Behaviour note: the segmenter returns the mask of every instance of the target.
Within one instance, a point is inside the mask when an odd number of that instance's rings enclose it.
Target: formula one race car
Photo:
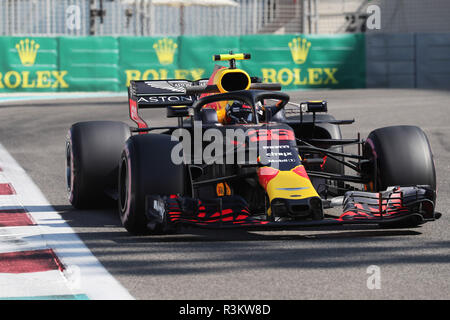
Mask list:
[[[291,228],[351,224],[376,224],[389,227],[414,226],[439,218],[440,214],[435,212],[436,190],[436,177],[432,153],[425,133],[416,126],[393,126],[376,129],[363,139],[342,139],[340,125],[352,124],[353,120],[337,120],[327,113],[327,103],[323,101],[310,101],[297,104],[289,101],[289,95],[280,91],[281,85],[262,83],[236,67],[236,60],[251,58],[248,54],[230,54],[213,56],[215,61],[229,61],[229,67],[217,66],[210,78],[196,81],[180,80],[149,80],[131,81],[128,92],[130,117],[138,127],[130,127],[123,122],[93,121],[76,123],[69,129],[66,147],[67,163],[66,175],[70,201],[75,208],[101,207],[113,199],[117,202],[122,224],[131,234],[150,234],[171,232],[181,226],[193,226],[210,228]],[[177,124],[172,126],[149,126],[139,113],[142,108],[166,108],[168,118],[177,118]],[[342,207],[342,213],[335,215],[324,214],[325,208]],[[354,153],[344,153],[344,146],[354,147]]]

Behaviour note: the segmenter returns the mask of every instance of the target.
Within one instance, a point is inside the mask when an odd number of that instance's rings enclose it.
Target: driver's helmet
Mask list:
[[[237,123],[242,124],[253,123],[254,117],[253,111],[251,106],[246,105],[239,101],[233,101],[227,105],[226,110],[226,119],[227,123],[231,124],[235,124]],[[256,112],[258,117],[262,116],[262,106],[258,103],[256,107]]]

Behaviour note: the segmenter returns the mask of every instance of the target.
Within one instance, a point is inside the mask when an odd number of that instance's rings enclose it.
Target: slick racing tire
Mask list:
[[[107,207],[114,203],[112,199],[106,195],[108,191],[117,190],[117,183],[118,167],[121,154],[126,141],[130,135],[130,130],[128,125],[122,122],[106,121],[89,121],[87,122],[79,122],[72,125],[68,132],[66,143],[66,176],[67,188],[70,202],[74,207],[79,209]]]
[[[172,149],[178,142],[172,141],[171,136],[162,134],[144,134],[133,136],[128,140],[122,153],[119,169],[119,207],[120,217],[123,225],[129,233],[136,235],[149,234],[159,234],[171,231],[164,216],[164,221],[155,224],[149,225],[149,220],[145,212],[146,208],[146,196],[167,196],[184,193],[184,187],[185,169],[184,164],[176,164],[172,161],[171,156]]]
[[[371,172],[365,173],[373,178],[373,187],[374,191],[381,191],[390,186],[405,186],[428,185],[434,190],[436,190],[436,175],[433,157],[430,145],[425,134],[419,127],[413,126],[393,126],[376,129],[370,133],[364,145],[364,155],[369,158],[373,159],[373,165],[369,167]]]

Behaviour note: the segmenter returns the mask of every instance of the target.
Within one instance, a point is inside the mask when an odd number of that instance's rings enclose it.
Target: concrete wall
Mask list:
[[[366,84],[368,88],[423,88],[450,89],[450,34],[441,33],[419,34],[398,34],[392,33],[386,34],[366,33]]]
[[[422,88],[450,88],[450,34],[419,34],[416,38],[416,63],[417,83],[417,87]]]

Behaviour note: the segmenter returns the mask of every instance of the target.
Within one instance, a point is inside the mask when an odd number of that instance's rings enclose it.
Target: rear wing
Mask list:
[[[175,80],[132,80],[128,89],[128,91],[130,118],[137,124],[139,128],[148,128],[147,123],[140,117],[138,112],[140,108],[164,108],[172,106],[191,106],[197,99],[197,94],[186,94],[186,87],[202,85],[206,85],[208,80],[202,80],[194,81],[173,79]]]

